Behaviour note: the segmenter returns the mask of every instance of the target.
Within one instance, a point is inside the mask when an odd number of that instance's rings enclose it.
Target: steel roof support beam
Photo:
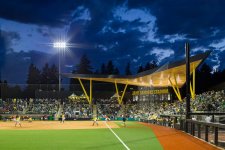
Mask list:
[[[92,104],[92,81],[90,78],[90,95],[89,97],[84,86],[80,78],[78,78],[79,81],[84,93],[89,104]]]
[[[181,95],[179,89],[178,84],[177,86],[177,82],[174,74],[175,85],[173,84],[170,78],[169,77],[169,81],[177,97],[179,101],[182,101]]]
[[[192,84],[190,80],[190,88],[191,96],[194,101],[195,97],[195,74],[196,76],[195,72],[195,68],[193,64],[193,74],[192,74],[193,76],[192,80],[193,78]],[[192,85],[193,82],[193,87]]]
[[[115,80],[115,85],[116,91],[118,102],[120,105],[122,104],[125,93],[127,88],[128,84],[126,84],[122,93],[122,96],[120,97],[117,83]]]

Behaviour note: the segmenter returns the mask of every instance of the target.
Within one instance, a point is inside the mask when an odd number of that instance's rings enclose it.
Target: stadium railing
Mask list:
[[[223,142],[222,140],[219,144],[219,142],[218,138],[220,133],[223,134],[224,134],[224,132],[219,132],[219,128],[220,129],[223,131],[225,130],[225,124],[209,122],[201,121],[199,121],[188,119],[186,121],[186,125],[188,126],[187,130],[188,129],[187,133],[189,133],[193,136],[197,136],[199,138],[201,138],[202,134],[200,133],[204,132],[205,133],[205,137],[203,139],[208,142],[209,142],[218,146],[220,144],[220,146],[222,146],[221,144],[223,144]],[[213,142],[209,141],[209,134],[212,130],[213,134],[212,132],[213,137]],[[196,134],[196,128],[197,130],[197,135]]]

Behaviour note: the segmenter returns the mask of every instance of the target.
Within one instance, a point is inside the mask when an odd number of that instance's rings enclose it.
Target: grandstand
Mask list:
[[[170,63],[152,70],[146,71],[136,75],[130,76],[85,75],[83,74],[61,74],[65,77],[78,79],[83,91],[61,91],[60,93],[40,90],[35,91],[37,97],[33,98],[8,98],[0,100],[0,118],[3,122],[0,123],[1,134],[0,139],[6,142],[0,146],[4,149],[13,149],[16,147],[20,149],[94,149],[169,149],[198,149],[217,149],[217,148],[202,141],[192,138],[188,134],[181,132],[187,128],[190,134],[217,146],[224,147],[224,125],[216,126],[215,123],[220,124],[224,123],[224,118],[222,113],[225,109],[225,98],[224,91],[212,92],[195,95],[195,84],[193,79],[191,107],[192,120],[186,120],[186,103],[182,98],[179,89],[185,82],[185,60]],[[95,85],[93,81],[109,82],[114,84],[116,90],[102,96],[102,92],[91,92]],[[208,52],[191,57],[190,61],[191,73],[195,77],[195,69],[202,63],[209,53]],[[15,115],[21,115],[22,127],[14,127],[14,119]],[[92,126],[92,118],[98,117],[99,126]],[[60,123],[62,111],[65,113],[66,123]],[[125,128],[121,122],[124,116],[127,118],[127,124]],[[141,87],[139,88],[131,88],[127,94],[126,91],[130,85]],[[121,86],[119,84],[125,84],[123,91],[120,91]],[[212,122],[204,123],[209,117]],[[111,121],[105,121],[106,115]],[[87,83],[89,83],[89,91],[87,91]],[[176,140],[176,146],[171,141]],[[27,144],[26,140],[33,141]],[[51,133],[46,135],[46,130]],[[15,145],[10,145],[10,143],[15,143]],[[196,113],[204,113],[199,115]],[[13,133],[13,137],[9,136]]]

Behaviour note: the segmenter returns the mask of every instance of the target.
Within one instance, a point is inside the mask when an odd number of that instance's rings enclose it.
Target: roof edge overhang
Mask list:
[[[135,75],[108,75],[90,74],[80,74],[66,73],[62,73],[61,75],[67,78],[90,78],[88,79],[95,78],[107,78],[114,79],[112,78],[123,79],[132,79],[148,75],[169,69],[182,65],[186,64],[185,59],[182,60],[174,62],[170,62],[164,65],[150,70],[144,71]],[[208,57],[211,52],[212,51],[207,51],[204,53],[199,54],[190,57],[190,63],[196,61],[201,60],[201,63]]]

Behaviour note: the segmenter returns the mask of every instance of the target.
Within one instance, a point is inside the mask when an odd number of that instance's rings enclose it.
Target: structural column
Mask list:
[[[168,79],[176,95],[180,102],[181,101],[182,101],[181,95],[179,89],[175,75],[174,74],[175,85],[173,84],[169,76],[169,79]]]
[[[186,59],[186,119],[190,119],[190,113],[189,115],[190,111],[190,50],[189,43],[185,43],[185,47]],[[188,126],[186,122],[186,129],[184,130],[188,131]]]
[[[127,88],[128,84],[125,85],[123,92],[121,97],[120,97],[118,88],[117,83],[115,80],[115,85],[116,91],[118,102],[120,105],[122,104],[125,93]]]
[[[193,72],[192,76],[193,78],[193,82],[192,80],[193,86],[190,81],[190,88],[191,96],[194,101],[195,97],[195,67],[193,64]]]
[[[89,97],[84,86],[80,78],[78,78],[79,81],[84,93],[86,97],[86,99],[87,99],[89,104],[92,104],[92,79],[90,79],[90,90]]]

